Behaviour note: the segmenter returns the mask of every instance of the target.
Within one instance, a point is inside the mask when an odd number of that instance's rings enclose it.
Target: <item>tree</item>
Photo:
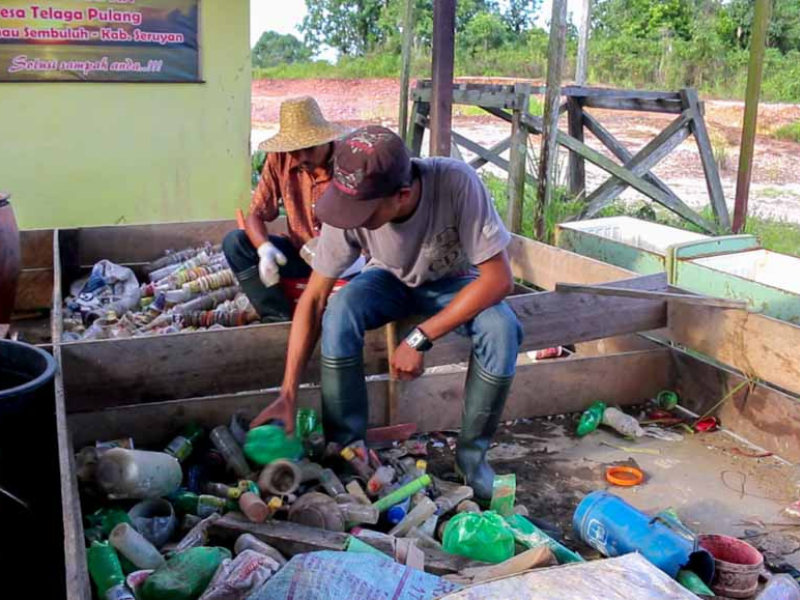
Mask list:
[[[307,14],[300,28],[305,37],[306,44],[313,48],[328,44],[344,56],[362,56],[373,50],[386,37],[379,25],[380,17],[389,2],[394,0],[306,0]]]
[[[482,11],[473,16],[466,26],[461,37],[463,45],[473,54],[481,51],[485,53],[492,49],[502,46],[506,40],[507,32],[506,26],[502,18],[497,14],[486,11]]]
[[[541,6],[541,0],[508,0],[507,6],[503,14],[503,20],[511,32],[518,35],[530,29],[533,23],[533,17],[539,10]]]
[[[308,60],[311,56],[310,50],[299,40],[291,34],[282,34],[272,31],[266,31],[261,36],[252,51],[252,66],[260,68],[266,68],[282,64],[288,64]]]
[[[772,0],[772,13],[768,30],[767,45],[779,49],[783,54],[793,50],[800,50],[800,0]],[[732,0],[725,8],[726,17],[730,20],[729,33],[733,36],[729,41],[741,48],[748,48],[752,25],[755,0]]]
[[[608,37],[628,36],[634,38],[656,38],[671,36],[689,39],[691,35],[691,24],[694,17],[694,2],[690,0],[598,0],[593,18],[593,30]]]

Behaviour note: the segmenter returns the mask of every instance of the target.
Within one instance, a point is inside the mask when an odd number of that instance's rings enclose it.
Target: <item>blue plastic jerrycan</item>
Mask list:
[[[604,491],[595,491],[588,495],[577,508],[573,518],[573,527],[576,536],[605,556],[612,558],[637,551],[658,568],[675,579],[680,569],[693,570],[706,584],[710,584],[714,576],[715,569],[713,556],[705,549],[698,547],[695,535],[680,523],[665,515],[650,516],[641,512],[620,498]]]

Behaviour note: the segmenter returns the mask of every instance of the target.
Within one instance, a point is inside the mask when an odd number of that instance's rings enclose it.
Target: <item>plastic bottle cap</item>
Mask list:
[[[387,510],[387,519],[391,524],[396,524],[403,520],[406,515],[406,511],[402,507],[398,506],[394,506]]]
[[[354,459],[355,455],[354,451],[351,448],[347,447],[342,449],[340,453],[343,458],[348,461],[352,461]]]
[[[644,475],[642,471],[634,467],[622,466],[612,466],[607,468],[606,475],[606,479],[611,483],[618,486],[628,487],[638,485],[643,481]]]
[[[270,509],[275,510],[279,509],[282,505],[283,503],[281,498],[277,497],[273,497],[268,501],[267,505]]]
[[[416,468],[419,470],[424,472],[427,468],[427,461],[423,460],[424,459],[420,459],[416,461]]]

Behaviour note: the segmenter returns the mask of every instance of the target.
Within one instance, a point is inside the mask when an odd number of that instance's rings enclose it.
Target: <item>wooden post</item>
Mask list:
[[[450,156],[453,84],[455,32],[455,0],[434,0],[433,31],[431,118],[429,156]]]
[[[570,194],[576,197],[580,196],[585,190],[585,160],[578,152],[570,152],[568,165],[569,171],[569,188]],[[570,136],[582,142],[584,141],[584,129],[583,110],[581,99],[577,97],[570,96],[567,100],[568,128],[568,132]]]
[[[414,102],[410,127],[410,133],[411,137],[410,146],[411,156],[420,157],[426,128],[424,124],[418,123],[418,117],[427,118],[430,111],[430,104],[419,100]]]
[[[403,25],[403,34],[401,68],[401,80],[399,114],[399,120],[398,124],[400,137],[408,144],[410,140],[408,138],[408,103],[411,60],[411,50],[414,34],[414,8],[415,4],[414,0],[405,0],[405,11]]]
[[[536,233],[537,239],[544,241],[545,231],[545,211],[551,200],[558,154],[557,139],[561,82],[565,60],[566,24],[567,7],[566,0],[553,0],[549,46],[548,51],[549,56],[548,63],[546,97],[544,111],[542,143],[541,145],[536,212]]]
[[[743,230],[746,222],[758,112],[758,105],[760,94],[767,30],[770,18],[771,0],[756,0],[750,43],[750,55],[745,102],[745,110],[741,143],[735,202],[733,226],[733,232],[738,233]]]
[[[522,115],[527,112],[530,93],[530,84],[518,82],[515,86],[515,105],[512,112],[512,126],[509,164],[507,225],[512,232],[517,233],[521,232],[522,226],[522,214],[525,188],[527,153],[527,142],[528,136],[527,131],[522,125]]]
[[[591,8],[592,0],[582,0],[583,13],[579,27],[579,35],[576,70],[575,81],[576,85],[582,86],[586,85],[588,61],[588,42],[590,33],[591,21]]]

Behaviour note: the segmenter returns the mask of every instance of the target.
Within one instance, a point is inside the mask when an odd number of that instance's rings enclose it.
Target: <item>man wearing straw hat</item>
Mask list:
[[[317,205],[318,215],[323,224],[310,281],[300,300],[290,334],[284,377],[279,398],[254,419],[252,426],[279,419],[292,431],[300,378],[321,333],[321,366],[320,377],[325,438],[343,445],[365,439],[369,408],[363,358],[365,332],[412,315],[427,316],[397,347],[390,362],[395,375],[406,380],[420,376],[424,369],[424,354],[452,330],[472,340],[472,354],[466,378],[462,424],[456,452],[456,469],[481,501],[491,498],[494,473],[485,456],[498,425],[514,376],[522,330],[513,311],[503,300],[515,287],[506,250],[511,237],[495,209],[491,197],[475,171],[463,162],[444,158],[410,159],[403,141],[386,127],[370,126],[355,131],[335,144],[333,181]],[[338,276],[364,251],[371,257],[365,269],[328,301]]]
[[[311,239],[319,235],[320,224],[315,215],[315,204],[327,188],[331,178],[333,142],[348,131],[341,125],[329,122],[324,118],[316,101],[309,96],[285,100],[280,107],[280,133],[260,144],[260,148],[268,153],[259,182],[252,199],[244,230],[230,231],[223,243],[224,253],[244,292],[264,322],[291,320],[291,309],[288,300],[278,285],[281,276],[289,278],[302,278],[310,276],[310,268],[301,257],[299,251]],[[270,235],[265,222],[273,222],[279,215],[279,206],[285,209],[288,227],[288,236]]]

